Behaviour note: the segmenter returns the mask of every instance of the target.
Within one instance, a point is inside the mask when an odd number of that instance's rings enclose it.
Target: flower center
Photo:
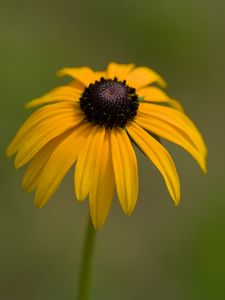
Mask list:
[[[133,120],[136,115],[139,104],[138,97],[134,88],[127,86],[125,81],[118,81],[116,77],[114,80],[108,79],[104,79],[103,77],[98,81],[93,84],[91,84],[86,88],[81,96],[80,101],[80,106],[89,121],[106,126],[111,128],[117,126],[124,127],[128,121]]]

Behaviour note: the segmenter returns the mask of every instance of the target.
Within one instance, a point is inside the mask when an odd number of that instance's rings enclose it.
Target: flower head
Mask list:
[[[27,108],[44,105],[34,112],[24,123],[7,149],[7,155],[11,156],[16,153],[15,164],[16,168],[28,164],[22,183],[24,190],[28,192],[35,190],[35,206],[40,207],[45,205],[53,194],[70,168],[75,164],[74,183],[77,200],[82,201],[88,196],[89,200],[91,217],[95,228],[101,227],[108,215],[115,188],[124,213],[130,215],[136,204],[138,193],[138,169],[136,155],[132,145],[133,141],[151,161],[162,174],[169,192],[176,205],[180,201],[180,185],[175,165],[169,153],[155,137],[159,136],[179,145],[191,154],[205,173],[206,169],[205,160],[207,150],[201,135],[191,120],[185,115],[179,102],[166,95],[161,89],[156,86],[165,87],[165,81],[154,71],[146,67],[136,67],[132,64],[125,65],[110,63],[105,72],[96,72],[87,67],[77,68],[64,68],[58,72],[58,76],[69,76],[73,78],[69,84],[58,87],[41,97],[27,103]]]

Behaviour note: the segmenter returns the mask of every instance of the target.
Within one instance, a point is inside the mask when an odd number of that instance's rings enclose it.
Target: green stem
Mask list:
[[[96,234],[96,231],[93,226],[91,219],[89,217],[84,243],[82,255],[82,258],[79,277],[78,295],[77,300],[89,300],[90,290],[91,269],[92,265],[93,252]]]

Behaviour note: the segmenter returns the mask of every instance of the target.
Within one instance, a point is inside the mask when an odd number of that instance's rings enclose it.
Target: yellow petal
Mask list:
[[[171,107],[177,109],[179,111],[184,113],[184,109],[180,102],[179,101],[174,99],[170,99],[169,103]]]
[[[102,78],[106,78],[106,72],[100,71],[96,71],[94,72],[95,76],[95,80],[100,80]]]
[[[144,101],[155,102],[168,102],[170,101],[170,97],[160,89],[156,87],[152,86],[150,86],[141,89],[137,91],[138,96],[140,97],[144,97]]]
[[[139,126],[136,123],[132,122],[127,127],[128,132],[134,141],[159,170],[163,176],[170,194],[174,201],[176,205],[179,203],[180,197],[180,184],[175,165],[170,155],[162,145]]]
[[[76,80],[73,80],[69,82],[68,85],[69,86],[70,86],[79,90],[80,90],[80,92],[81,94],[84,90],[84,86],[80,81]]]
[[[36,126],[34,130],[31,131],[31,134],[27,135],[27,139],[20,147],[16,156],[15,161],[15,167],[18,168],[22,166],[32,159],[37,152],[47,143],[51,140],[79,124],[84,119],[84,114],[79,114],[75,115],[75,113],[71,115],[61,115],[50,118]]]
[[[112,161],[110,141],[110,130],[106,130],[106,132],[102,146],[99,154],[96,158],[96,168],[94,176],[92,179],[93,183],[90,190],[89,199],[89,203],[91,215],[92,220],[95,228],[98,229],[103,225],[106,219],[110,209],[113,196],[114,188],[114,177],[112,165]]]
[[[90,84],[95,82],[96,78],[94,71],[87,67],[81,67],[79,68],[64,68],[58,71],[57,74],[59,76],[69,76],[77,80],[83,84],[85,86],[89,86]]]
[[[119,200],[123,209],[126,214],[130,215],[135,207],[137,199],[138,193],[138,173],[136,155],[125,130],[121,128],[113,128],[111,132],[111,141],[112,157],[114,173],[117,192]]]
[[[152,86],[150,86],[138,90],[137,92],[138,96],[142,98],[143,96],[143,100],[147,102],[164,102],[171,106],[172,107],[182,112],[184,112],[184,110],[182,106],[178,100],[172,99],[164,92],[160,89],[156,87]]]
[[[186,133],[190,140],[194,146],[200,153],[203,157],[205,157],[207,153],[207,149],[203,139],[200,133],[192,121],[183,113],[174,109],[167,107],[158,105],[143,103],[141,103],[139,107],[139,112],[143,113],[150,117],[152,116],[156,118],[160,119],[169,124],[173,126]]]
[[[90,124],[86,124],[81,126],[74,131],[57,146],[55,150],[50,157],[45,166],[40,177],[37,188],[35,196],[35,204],[38,208],[44,206],[56,190],[66,174],[75,162],[80,151],[86,140],[86,137],[90,129]]]
[[[76,105],[72,103],[55,103],[57,104],[53,104],[45,106],[39,109],[32,114],[24,123],[20,128],[17,133],[15,137],[10,144],[7,149],[7,154],[8,156],[12,156],[15,152],[17,152],[23,143],[27,141],[29,135],[33,135],[36,127],[37,126],[53,117],[56,117],[62,115],[66,115],[66,116],[70,115],[74,113],[74,110],[79,113],[79,107]]]
[[[54,151],[57,146],[69,135],[67,134],[62,134],[61,136],[56,138],[45,145],[33,158],[30,162],[28,167],[23,177],[22,184],[23,189],[27,192],[31,192],[36,188],[41,175],[44,167],[51,155]]]
[[[77,102],[80,97],[81,93],[80,89],[75,88],[71,86],[67,85],[68,86],[61,86],[54,89],[49,92],[41,97],[34,99],[30,101],[26,104],[26,108],[29,108],[48,103],[58,102],[62,101],[66,101]]]
[[[93,180],[96,175],[97,163],[100,159],[101,150],[104,139],[105,131],[105,127],[101,126],[97,126],[92,125],[93,127],[89,134],[85,145],[79,155],[76,166],[74,180],[75,178],[75,191],[78,201],[83,201],[86,197],[90,190]]]
[[[166,84],[163,78],[154,71],[146,67],[138,67],[131,71],[126,80],[128,85],[131,87],[138,89],[139,89],[153,83],[157,83],[161,86],[165,88]]]
[[[128,75],[134,67],[136,65],[132,64],[120,64],[112,62],[112,63],[109,64],[107,68],[107,78],[112,79],[116,78],[122,81],[126,79]]]
[[[138,114],[135,119],[135,120],[140,126],[153,133],[172,142],[177,144],[182,147],[192,155],[199,164],[203,170],[204,171],[206,171],[205,159],[193,145],[193,144],[190,140],[190,138],[186,132],[181,128],[179,130],[178,128],[171,125],[156,117],[151,116],[151,117],[144,115],[146,114],[138,113]]]

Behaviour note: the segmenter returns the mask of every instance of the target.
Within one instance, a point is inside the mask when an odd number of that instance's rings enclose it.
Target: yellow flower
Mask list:
[[[70,168],[76,163],[74,178],[75,193],[78,200],[82,201],[89,195],[90,212],[95,228],[100,228],[107,217],[111,204],[115,188],[124,213],[130,215],[136,204],[138,193],[138,169],[136,156],[132,144],[132,140],[161,172],[169,192],[176,205],[180,202],[180,184],[175,165],[170,155],[156,137],[159,136],[179,145],[191,154],[205,173],[206,169],[205,159],[207,150],[201,135],[191,120],[185,115],[179,102],[171,98],[155,85],[165,87],[165,81],[154,71],[146,67],[136,67],[132,64],[124,65],[110,62],[106,71],[96,72],[87,67],[75,68],[64,68],[58,72],[58,76],[69,76],[73,78],[69,84],[58,87],[41,97],[28,102],[26,106],[30,108],[45,104],[31,115],[22,126],[7,149],[7,155],[11,156],[16,153],[15,166],[18,168],[28,163],[28,167],[23,178],[22,184],[25,191],[30,192],[35,190],[35,206],[40,207],[45,205],[53,194]]]

